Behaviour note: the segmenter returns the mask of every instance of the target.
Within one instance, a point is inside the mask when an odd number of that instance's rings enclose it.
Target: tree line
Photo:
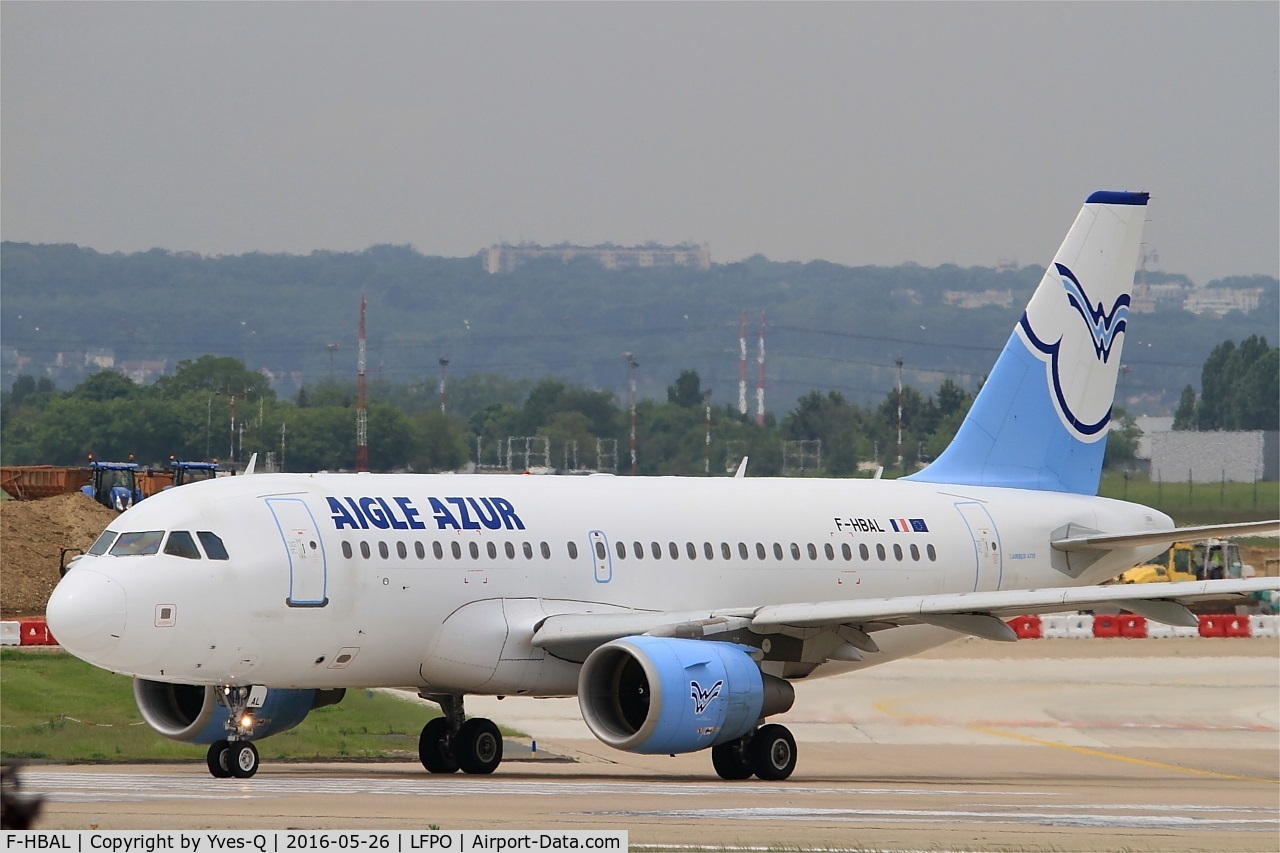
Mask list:
[[[244,462],[252,452],[288,471],[351,470],[355,454],[356,389],[353,382],[324,381],[303,389],[292,399],[280,399],[261,374],[247,369],[239,359],[207,355],[180,363],[173,373],[145,387],[110,369],[95,373],[69,391],[58,391],[48,379],[20,376],[0,398],[0,458],[6,464],[82,465],[90,454],[106,462],[132,458],[144,465],[163,465],[170,457]],[[369,382],[367,411],[370,467],[376,471],[406,470],[424,472],[463,470],[476,463],[490,467],[548,466],[558,470],[602,469],[630,474],[631,407],[610,391],[589,388],[557,378],[514,379],[494,374],[471,374],[449,385],[444,412],[436,385]],[[750,456],[753,475],[822,473],[829,476],[854,476],[863,462],[896,466],[899,392],[892,388],[878,405],[861,408],[836,391],[810,391],[781,417],[769,413],[762,423],[730,406],[711,406],[708,444],[708,397],[696,370],[683,370],[667,388],[666,400],[640,399],[635,406],[636,472],[641,475],[731,474],[742,456]],[[972,396],[949,379],[932,395],[909,386],[902,388],[902,468],[909,469],[932,458],[951,438],[972,401]]]
[[[1267,339],[1253,334],[1238,345],[1232,340],[1227,340],[1215,347],[1203,365],[1199,398],[1190,384],[1183,389],[1175,415],[1173,429],[1181,430],[1275,430],[1280,422],[1280,348],[1268,346]]]
[[[144,386],[111,369],[95,373],[69,391],[59,391],[49,379],[22,375],[0,397],[0,460],[7,464],[83,465],[89,455],[112,462],[132,458],[144,464],[163,465],[170,457],[244,462],[252,452],[288,471],[350,470],[355,457],[356,384],[329,380],[301,389],[293,399],[280,399],[264,376],[233,357],[206,355],[179,363],[172,374]],[[847,477],[876,466],[906,471],[933,460],[953,438],[974,397],[948,378],[931,394],[908,385],[889,389],[875,405],[858,406],[838,391],[809,390],[784,415],[767,414],[762,423],[730,406],[712,406],[697,370],[685,369],[667,387],[665,400],[639,399],[633,412],[638,475],[725,475],[746,455],[755,475],[810,474]],[[443,399],[435,383],[395,383],[377,378],[368,384],[369,467],[377,471],[405,470],[422,472],[545,465],[558,470],[631,471],[632,408],[610,391],[590,388],[554,377],[535,380],[476,372],[449,384]],[[1280,424],[1280,351],[1256,335],[1238,344],[1230,340],[1217,345],[1203,366],[1201,395],[1186,387],[1174,429],[1276,429]],[[1139,433],[1132,418],[1117,407],[1105,464],[1131,462]]]

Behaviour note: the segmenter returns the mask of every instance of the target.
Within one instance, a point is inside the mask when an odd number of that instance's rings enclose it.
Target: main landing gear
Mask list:
[[[498,728],[492,721],[484,718],[465,719],[462,695],[419,693],[422,697],[440,705],[444,716],[431,720],[424,726],[419,739],[419,758],[425,769],[433,773],[453,773],[459,770],[471,774],[488,774],[494,772],[502,760],[503,744]]]
[[[229,737],[216,741],[210,745],[206,758],[208,769],[214,778],[250,778],[258,771],[260,764],[258,750],[248,738],[252,733],[253,717],[248,712],[251,687],[225,687],[222,696],[228,709],[227,729]]]
[[[766,724],[754,732],[737,739],[712,748],[712,764],[718,775],[725,780],[742,780],[754,775],[765,781],[780,781],[788,778],[794,770],[797,758],[795,739],[786,727],[776,724]]]

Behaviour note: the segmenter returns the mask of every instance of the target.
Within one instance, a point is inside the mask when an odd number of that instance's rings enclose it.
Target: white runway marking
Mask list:
[[[1064,803],[1066,795],[1043,791],[850,787],[701,783],[519,780],[398,776],[393,778],[317,778],[263,775],[250,780],[219,780],[191,775],[58,772],[27,772],[23,789],[63,803],[154,802],[158,800],[232,800],[330,795],[342,797],[358,796],[499,797],[523,796],[602,799],[606,797],[677,796],[689,799],[728,795],[742,799],[785,798],[791,800],[812,796],[858,798],[867,808],[807,808],[752,806],[740,808],[603,810],[569,812],[576,815],[667,820],[796,821],[871,824],[993,824],[1118,829],[1225,832],[1280,832],[1280,816],[1271,808],[1195,804],[1095,803]],[[873,807],[869,801],[879,797],[927,799],[941,807],[912,809]],[[963,808],[948,808],[942,804],[950,797],[965,797]]]
[[[1090,812],[1110,809],[1150,810],[1164,812],[1196,809],[1227,814],[1266,814],[1261,809],[1212,808],[1185,806],[1084,806],[1060,806],[1061,812],[917,810],[885,809],[806,809],[786,808],[710,809],[600,812],[583,813],[615,816],[690,819],[708,818],[753,821],[832,821],[862,823],[903,823],[918,824],[993,823],[1075,827],[1222,831],[1223,830],[1273,832],[1280,830],[1280,819],[1268,818],[1191,817],[1175,814],[1141,814],[1103,815]],[[1062,813],[1074,809],[1080,813]]]
[[[632,783],[504,780],[500,778],[476,779],[461,776],[412,778],[344,779],[258,776],[251,780],[221,780],[188,775],[135,774],[52,773],[27,771],[22,778],[24,791],[40,793],[55,801],[126,801],[130,799],[206,799],[275,796],[337,795],[476,796],[550,796],[554,797],[628,795],[691,796],[703,795],[782,796],[808,795],[915,796],[972,796],[968,790],[828,787],[824,786],[696,783]],[[987,796],[1032,797],[1029,791],[986,791]]]

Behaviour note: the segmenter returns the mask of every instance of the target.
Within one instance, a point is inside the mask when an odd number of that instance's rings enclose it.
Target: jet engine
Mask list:
[[[761,718],[788,710],[794,701],[794,690],[786,680],[763,674],[751,655],[753,648],[725,642],[643,636],[617,639],[594,650],[583,663],[579,678],[579,701],[584,720],[599,740],[620,750],[650,754],[669,754],[691,752],[726,743],[753,731]]]
[[[160,734],[172,739],[199,744],[209,744],[227,737],[228,707],[217,699],[221,689],[210,686],[175,684],[135,678],[133,684],[134,697],[145,721]],[[344,697],[345,690],[285,689],[269,689],[262,705],[252,710],[253,721],[252,738],[256,740],[286,731],[301,723],[310,711],[339,702]]]

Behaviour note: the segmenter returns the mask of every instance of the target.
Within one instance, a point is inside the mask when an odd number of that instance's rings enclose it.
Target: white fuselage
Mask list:
[[[212,531],[224,542],[228,559],[169,555],[89,555],[77,561],[60,587],[61,606],[74,608],[79,634],[60,638],[74,653],[104,668],[165,682],[310,688],[396,686],[469,693],[572,695],[579,662],[561,660],[530,644],[533,630],[546,615],[631,609],[660,611],[721,610],[773,604],[1079,585],[1103,581],[1160,548],[1115,550],[1085,566],[1048,545],[1071,525],[1084,530],[1151,530],[1171,527],[1168,517],[1148,508],[1101,498],[1051,492],[890,481],[435,475],[262,474],[197,483],[157,495],[122,514],[109,528],[118,533]],[[957,635],[924,625],[876,632],[882,652],[859,662],[826,663],[816,674],[854,669],[920,651]]]

